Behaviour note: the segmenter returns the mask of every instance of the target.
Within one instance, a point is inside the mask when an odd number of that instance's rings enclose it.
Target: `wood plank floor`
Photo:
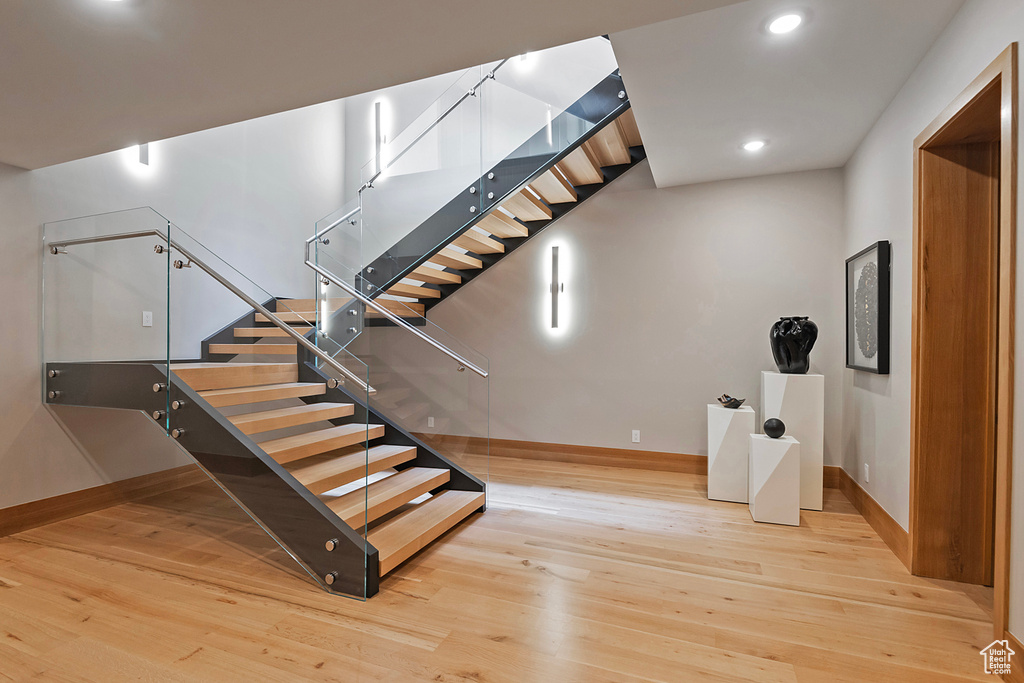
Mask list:
[[[985,680],[978,651],[991,640],[990,591],[912,577],[837,490],[827,490],[825,511],[804,513],[801,528],[753,524],[745,506],[707,501],[704,476],[496,458],[492,459],[489,511],[475,516],[387,577],[378,596],[365,603],[329,596],[310,584],[279,549],[211,484],[201,484],[0,539],[0,680],[95,681],[437,681],[441,682],[824,681],[897,681],[901,683]]]

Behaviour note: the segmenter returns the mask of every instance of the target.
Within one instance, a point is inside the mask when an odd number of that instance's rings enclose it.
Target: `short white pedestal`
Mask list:
[[[750,407],[741,407],[737,409],[729,409],[717,404],[708,404],[708,499],[744,503],[748,502],[748,443],[749,435],[755,432],[755,411]]]
[[[786,424],[786,435],[794,437],[800,444],[800,509],[821,510],[823,501],[824,410],[824,376],[820,374],[786,374],[764,371],[762,375],[762,423],[770,418],[778,418]]]
[[[792,437],[786,436],[776,439],[752,433],[749,437],[749,510],[754,521],[799,526],[800,508],[799,500],[800,490],[801,444]]]

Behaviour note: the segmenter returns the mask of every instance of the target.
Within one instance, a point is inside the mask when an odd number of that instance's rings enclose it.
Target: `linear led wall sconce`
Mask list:
[[[550,288],[552,303],[551,309],[552,313],[551,324],[552,328],[558,328],[558,296],[560,292],[564,292],[564,283],[559,282],[558,264],[559,246],[552,246],[552,278]]]
[[[140,164],[148,166],[150,162],[149,155],[149,150],[148,143],[143,143],[138,146],[139,156],[138,160]]]

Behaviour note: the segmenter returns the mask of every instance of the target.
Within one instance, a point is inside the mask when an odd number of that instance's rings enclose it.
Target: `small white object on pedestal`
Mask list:
[[[799,526],[800,522],[800,489],[801,445],[794,437],[786,436],[776,439],[761,434],[750,434],[749,439],[749,510],[754,521]]]
[[[718,404],[708,404],[708,499],[742,503],[748,502],[748,436],[754,432],[755,412],[751,407],[741,407],[737,409],[730,409]]]
[[[791,436],[800,443],[800,509],[821,510],[823,506],[824,405],[824,376],[820,374],[785,374],[777,372],[762,371],[762,422],[772,418],[779,418],[786,426],[786,435]]]

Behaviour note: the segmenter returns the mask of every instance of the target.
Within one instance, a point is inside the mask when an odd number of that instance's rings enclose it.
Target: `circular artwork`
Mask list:
[[[878,290],[878,268],[874,262],[869,262],[863,268],[860,275],[855,294],[855,307],[854,316],[856,340],[859,348],[864,357],[869,359],[874,357],[878,350],[877,312]]]

